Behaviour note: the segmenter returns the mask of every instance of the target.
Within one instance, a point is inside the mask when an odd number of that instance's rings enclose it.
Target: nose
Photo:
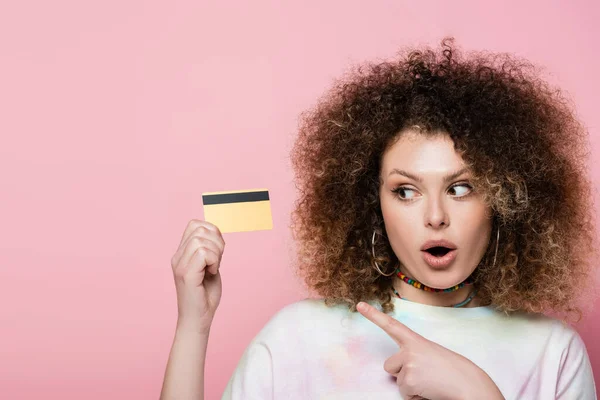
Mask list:
[[[424,222],[426,227],[431,227],[437,229],[449,226],[449,216],[446,209],[444,202],[440,199],[433,196],[428,199],[426,206],[426,209],[424,217]]]

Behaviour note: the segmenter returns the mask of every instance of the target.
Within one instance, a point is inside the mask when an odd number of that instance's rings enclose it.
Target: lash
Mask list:
[[[398,192],[403,189],[412,190],[414,190],[406,186],[400,186],[396,188],[392,190],[392,191],[400,201],[404,201],[409,202],[415,200],[413,199],[403,199],[398,196]],[[462,199],[467,197],[473,194],[473,192],[474,187],[470,184],[465,182],[463,183],[457,183],[449,187],[451,188],[455,186],[466,186],[470,188],[471,190],[469,193],[459,197],[458,198]]]

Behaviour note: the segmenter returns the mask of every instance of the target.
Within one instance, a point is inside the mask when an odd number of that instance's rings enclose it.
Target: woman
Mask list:
[[[594,380],[586,348],[580,336],[567,322],[571,314],[583,315],[576,302],[594,302],[592,259],[596,248],[590,182],[586,176],[586,133],[562,97],[532,72],[531,65],[506,55],[475,53],[463,59],[447,37],[440,55],[429,49],[408,51],[397,61],[364,65],[338,82],[313,110],[304,114],[292,157],[301,196],[293,213],[293,237],[301,244],[297,264],[298,274],[318,297],[292,303],[275,314],[247,347],[223,394],[223,399],[596,399]],[[204,358],[210,326],[221,295],[220,260],[225,245],[217,226],[196,219],[190,223],[172,260],[178,296],[179,318],[161,398],[202,398]],[[562,320],[546,316],[544,312],[563,313]]]

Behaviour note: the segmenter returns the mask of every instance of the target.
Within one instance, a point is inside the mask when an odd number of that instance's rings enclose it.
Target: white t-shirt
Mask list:
[[[345,305],[327,307],[321,299],[305,299],[286,306],[276,313],[250,343],[243,354],[225,389],[222,400],[308,400],[313,399],[376,400],[402,399],[395,378],[383,369],[384,361],[400,350],[398,346],[386,332],[357,312],[351,313]],[[520,313],[509,317],[491,307],[457,308],[426,305],[394,297],[395,309],[392,316],[420,335],[468,358],[481,368],[491,377],[506,399],[540,399],[597,400],[593,373],[585,345],[577,331],[558,320],[541,314]],[[380,311],[382,306],[375,302],[368,302]]]

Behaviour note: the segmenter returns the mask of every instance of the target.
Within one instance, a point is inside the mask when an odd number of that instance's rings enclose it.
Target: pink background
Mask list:
[[[522,1],[487,2],[473,1],[239,1],[235,2],[181,1],[5,2],[0,6],[0,130],[2,137],[0,148],[0,302],[0,399],[158,399],[176,320],[176,300],[170,262],[188,220],[202,217],[201,192],[267,187],[270,191],[274,230],[225,234],[227,245],[222,266],[224,293],[211,333],[206,372],[206,399],[218,399],[248,342],[279,308],[307,296],[288,268],[294,249],[288,227],[295,191],[287,156],[296,130],[298,113],[309,107],[348,66],[356,62],[392,57],[401,45],[427,43],[436,46],[444,35],[453,34],[464,50],[483,49],[515,53],[547,68],[548,79],[569,93],[592,136],[594,183],[600,184],[600,135],[598,105],[600,59],[597,55],[599,8],[596,2]],[[587,344],[597,380],[600,384],[600,343],[593,340],[600,327],[600,306],[577,327]]]

